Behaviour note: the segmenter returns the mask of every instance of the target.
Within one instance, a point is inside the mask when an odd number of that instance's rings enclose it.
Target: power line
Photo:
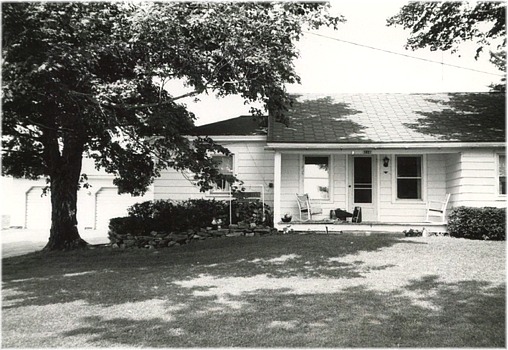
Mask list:
[[[495,73],[488,72],[472,68],[451,64],[437,61],[423,58],[409,55],[397,52],[384,49],[378,48],[363,44],[361,44],[349,41],[320,34],[304,31],[306,33],[321,37],[328,39],[345,43],[366,48],[383,52],[401,56],[413,59],[439,64],[456,68],[472,71],[480,73],[492,75],[497,76],[504,76],[503,74]]]

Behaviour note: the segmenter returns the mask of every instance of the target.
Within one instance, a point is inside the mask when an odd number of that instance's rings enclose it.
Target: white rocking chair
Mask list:
[[[321,214],[323,209],[315,207],[312,207],[310,201],[308,194],[304,194],[302,195],[296,194],[298,206],[299,208],[300,219],[302,222],[302,213],[307,213],[308,218],[306,219],[308,220],[312,220],[312,215],[315,214]]]
[[[446,211],[447,207],[451,194],[447,193],[444,201],[428,201],[426,211],[426,217],[425,221],[427,222],[431,222],[430,217],[437,217],[441,218],[441,222],[445,223]]]

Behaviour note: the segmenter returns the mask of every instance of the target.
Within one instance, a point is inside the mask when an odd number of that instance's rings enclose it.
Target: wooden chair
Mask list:
[[[445,222],[446,213],[447,205],[448,205],[451,194],[447,193],[445,197],[444,201],[428,201],[427,204],[426,213],[426,217],[425,221],[427,222],[431,222],[430,217],[437,217],[441,218],[441,222]]]
[[[296,194],[299,210],[300,216],[300,220],[302,220],[302,213],[307,213],[308,217],[307,220],[312,220],[312,215],[315,214],[319,214],[323,213],[321,208],[313,207],[311,205],[310,199],[307,193],[302,195]]]

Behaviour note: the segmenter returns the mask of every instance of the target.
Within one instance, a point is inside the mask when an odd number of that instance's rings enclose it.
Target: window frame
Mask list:
[[[421,203],[426,202],[427,194],[427,158],[425,154],[395,154],[391,165],[392,169],[392,189],[393,187],[392,196],[392,201],[400,203],[400,202],[407,203]],[[397,167],[399,157],[409,157],[420,158],[421,162],[421,173],[420,178],[421,194],[421,198],[398,198],[398,165]]]
[[[333,158],[331,154],[323,154],[315,153],[317,154],[311,153],[313,154],[300,154],[300,170],[301,168],[300,177],[300,192],[305,194],[305,157],[322,157],[328,159],[328,198],[310,198],[311,202],[324,203],[328,203],[333,202]]]
[[[496,159],[495,157],[496,163],[496,187],[495,185],[496,191],[496,195],[499,197],[505,197],[508,195],[505,193],[500,193],[501,190],[500,181],[501,176],[500,171],[500,157],[505,157],[505,166],[506,164],[506,154],[504,153],[496,153]],[[506,181],[506,166],[505,169],[505,173],[504,178],[505,176],[505,183]]]
[[[231,158],[231,175],[237,176],[235,175],[237,174],[236,167],[236,158],[235,154],[232,153],[228,155],[218,153],[216,154],[212,154],[211,157],[214,158]],[[230,187],[226,189],[220,189],[215,183],[214,188],[213,188],[208,191],[208,196],[229,196],[231,191]]]

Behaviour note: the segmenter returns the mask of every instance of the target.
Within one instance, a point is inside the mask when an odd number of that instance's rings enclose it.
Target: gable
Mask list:
[[[339,94],[329,95],[307,94],[293,96],[297,99],[288,112],[289,126],[271,120],[268,138],[269,143],[394,143],[457,142],[504,142],[506,129],[505,118],[505,93],[457,93],[411,94],[379,93],[377,94]]]

